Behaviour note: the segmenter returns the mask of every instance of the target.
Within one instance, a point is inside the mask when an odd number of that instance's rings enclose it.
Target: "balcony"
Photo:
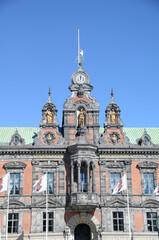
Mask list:
[[[70,206],[75,210],[79,210],[77,211],[83,210],[81,211],[87,210],[91,210],[89,211],[95,210],[96,206],[97,208],[99,204],[99,197],[97,193],[87,192],[76,192],[78,193],[74,193],[70,194],[70,198],[69,205]]]

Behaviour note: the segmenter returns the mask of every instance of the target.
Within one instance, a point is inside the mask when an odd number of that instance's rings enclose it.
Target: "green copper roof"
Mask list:
[[[0,143],[9,143],[13,134],[14,134],[17,128],[18,132],[23,139],[24,137],[25,143],[25,144],[29,144],[33,142],[33,140],[37,135],[37,134],[40,130],[40,128],[38,127],[17,127],[19,128],[11,127],[0,127]],[[123,128],[123,132],[125,132],[131,143],[136,144],[136,139],[140,138],[143,134],[145,129],[150,137],[153,144],[159,144],[159,128]],[[102,128],[100,128],[100,133],[101,133],[105,130]]]
[[[123,128],[123,132],[125,132],[127,137],[129,138],[131,143],[134,144],[136,144],[136,140],[142,136],[144,132],[145,129],[147,133],[151,138],[151,140],[153,144],[159,144],[159,128]],[[101,133],[105,130],[102,128],[100,128],[100,133]]]
[[[37,134],[40,130],[40,128],[36,127],[17,127],[19,128],[11,127],[0,127],[0,143],[9,143],[13,134],[14,134],[17,128],[19,134],[23,139],[24,137],[25,143],[25,144],[29,144],[33,142],[33,140]]]

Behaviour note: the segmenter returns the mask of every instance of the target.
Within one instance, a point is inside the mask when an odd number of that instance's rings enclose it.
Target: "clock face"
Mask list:
[[[85,82],[85,76],[81,74],[77,75],[76,79],[77,83],[81,84]]]

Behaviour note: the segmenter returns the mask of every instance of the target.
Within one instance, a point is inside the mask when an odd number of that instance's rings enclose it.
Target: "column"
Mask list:
[[[92,176],[92,191],[95,192],[96,192],[96,188],[95,175],[95,164],[93,164],[92,167],[93,171]]]
[[[90,192],[90,163],[87,163],[87,191]]]
[[[74,164],[72,161],[71,166],[71,193],[75,192],[74,191]]]
[[[77,164],[78,172],[78,182],[77,191],[80,192],[80,172],[81,164],[79,163]]]

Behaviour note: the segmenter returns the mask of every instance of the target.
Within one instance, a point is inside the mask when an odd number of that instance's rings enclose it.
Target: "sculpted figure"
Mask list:
[[[50,110],[49,108],[45,113],[46,121],[48,123],[52,123],[53,121],[53,115],[51,111]]]
[[[78,126],[85,126],[85,112],[83,112],[83,108],[81,108],[81,110],[78,116]]]
[[[110,114],[110,123],[116,123],[116,113],[113,108]]]

